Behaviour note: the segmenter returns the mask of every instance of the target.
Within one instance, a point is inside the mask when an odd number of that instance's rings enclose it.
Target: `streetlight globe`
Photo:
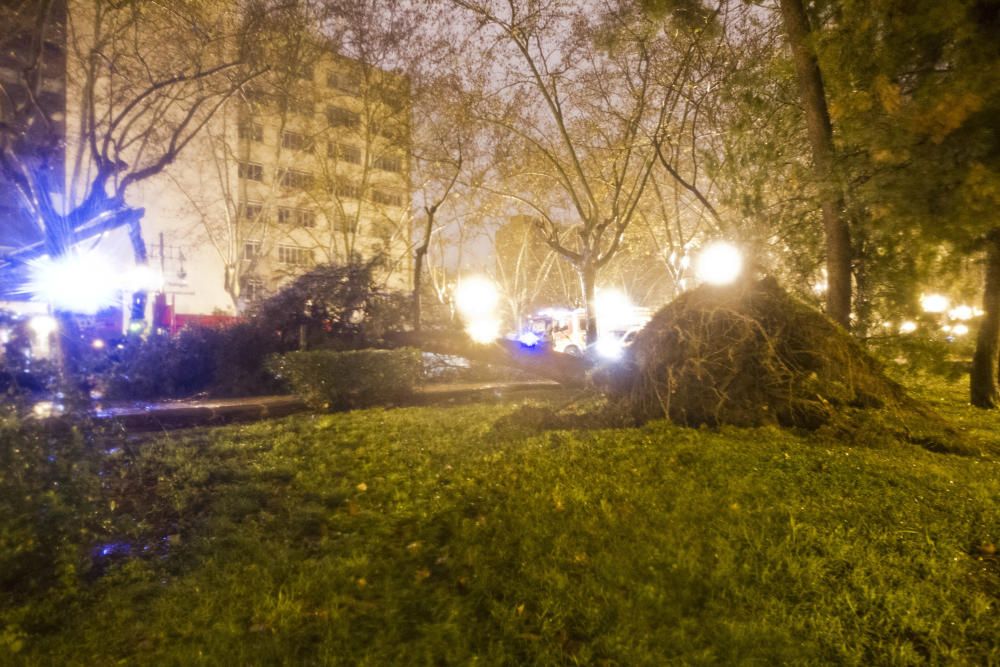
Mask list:
[[[921,306],[923,311],[927,313],[936,314],[942,313],[948,310],[950,303],[947,296],[936,294],[922,295],[921,300]]]
[[[482,276],[471,276],[463,279],[457,286],[454,294],[455,304],[461,315],[468,321],[481,319],[485,316],[493,316],[498,300],[497,289],[493,282]]]
[[[719,286],[733,283],[741,274],[743,266],[743,259],[742,254],[736,246],[727,242],[713,242],[702,249],[696,261],[696,274],[701,281]]]

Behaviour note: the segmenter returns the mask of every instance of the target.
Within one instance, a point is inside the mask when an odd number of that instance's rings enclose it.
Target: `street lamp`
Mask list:
[[[497,290],[493,282],[481,276],[471,276],[463,279],[456,288],[454,295],[455,305],[466,325],[466,331],[473,340],[479,343],[488,343],[494,341],[499,335],[501,323],[496,315],[496,308],[499,298]]]
[[[733,283],[741,274],[743,266],[742,254],[736,246],[730,243],[721,241],[712,243],[703,248],[697,258],[695,267],[698,278],[704,282],[719,286]]]

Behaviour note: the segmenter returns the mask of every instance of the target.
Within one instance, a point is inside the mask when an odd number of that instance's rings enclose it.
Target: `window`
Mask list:
[[[292,225],[309,228],[315,227],[315,213],[310,210],[286,207],[279,207],[277,213],[277,219],[280,224]]]
[[[282,264],[293,266],[310,266],[312,263],[312,250],[295,246],[283,245],[279,245],[278,250],[278,262]]]
[[[280,185],[286,188],[298,189],[302,190],[311,188],[313,181],[313,175],[309,172],[287,169],[281,169],[278,175]]]
[[[249,302],[258,301],[264,296],[265,285],[264,280],[258,277],[250,276],[240,277],[240,294],[242,298]]]
[[[362,190],[361,186],[357,183],[349,181],[338,181],[332,189],[334,194],[340,197],[357,199],[361,199]]]
[[[333,158],[338,158],[342,161],[357,164],[361,164],[361,148],[347,144],[330,142],[328,145],[328,157]]]
[[[282,147],[288,149],[294,150],[311,151],[313,147],[313,143],[311,138],[301,133],[290,131],[284,131],[282,134]]]
[[[348,232],[355,233],[358,229],[358,221],[356,216],[350,215],[344,212],[339,212],[335,214],[334,223],[334,229],[338,232]]]
[[[263,142],[263,133],[262,126],[256,123],[248,122],[239,123],[238,130],[238,138],[258,142]]]
[[[258,241],[246,241],[244,245],[243,259],[248,260],[254,260],[261,256],[261,243]]]
[[[263,208],[262,204],[255,202],[242,202],[242,217],[247,220],[254,220],[260,217],[263,212]]]
[[[375,189],[372,193],[372,201],[378,204],[399,207],[403,206],[403,196],[399,192],[386,190]]]
[[[352,93],[358,93],[360,86],[360,81],[358,75],[353,73],[338,72],[334,70],[330,70],[327,75],[327,86],[333,88]]]
[[[360,116],[359,114],[340,107],[332,106],[327,108],[327,117],[329,125],[333,127],[340,127],[357,128],[360,123]]]
[[[391,155],[389,156],[382,156],[376,159],[374,163],[374,167],[381,170],[399,173],[402,171],[402,161],[400,157]]]
[[[238,166],[238,174],[239,178],[261,182],[263,181],[263,166],[257,163],[245,162],[240,162]]]

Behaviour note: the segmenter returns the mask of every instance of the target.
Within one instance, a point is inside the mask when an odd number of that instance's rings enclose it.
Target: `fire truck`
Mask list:
[[[551,308],[542,310],[528,320],[527,326],[518,339],[528,346],[540,345],[551,346],[554,351],[581,357],[588,349],[586,342],[586,312],[584,308],[570,309]],[[604,356],[616,356],[616,349],[620,352],[621,346],[627,346],[638,330],[648,322],[652,314],[649,308],[632,306],[624,309],[613,317],[599,317],[597,351]]]

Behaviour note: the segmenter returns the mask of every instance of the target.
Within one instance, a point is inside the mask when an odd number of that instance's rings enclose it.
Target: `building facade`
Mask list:
[[[237,314],[296,275],[319,263],[380,260],[377,274],[388,289],[408,289],[411,282],[410,104],[407,78],[344,57],[312,40],[293,53],[263,51],[255,57],[270,60],[257,74],[220,96],[222,102],[164,171],[131,184],[125,194],[128,206],[143,211],[140,227],[154,290],[175,314]],[[47,60],[45,87],[51,117],[60,122],[46,125],[41,144],[57,147],[63,153],[48,162],[65,168],[52,179],[62,191],[53,199],[67,201],[93,168],[83,151],[91,137],[85,135],[88,96],[112,87],[88,74],[85,53],[93,16],[88,3],[70,0],[59,30],[52,31],[46,44],[56,54]],[[9,203],[16,198],[3,196],[4,231],[0,236],[0,254],[11,256],[27,245],[40,243],[38,227],[27,220],[31,213]],[[135,262],[136,245],[125,229],[110,229],[87,241],[124,272]],[[15,92],[31,45],[27,42],[9,41],[0,57],[0,84]],[[183,97],[164,103],[164,128],[186,114]],[[154,123],[136,145],[154,145],[159,127]],[[123,164],[141,158],[134,148]],[[33,152],[39,142],[25,143],[21,149]],[[11,185],[0,180],[0,193]]]

